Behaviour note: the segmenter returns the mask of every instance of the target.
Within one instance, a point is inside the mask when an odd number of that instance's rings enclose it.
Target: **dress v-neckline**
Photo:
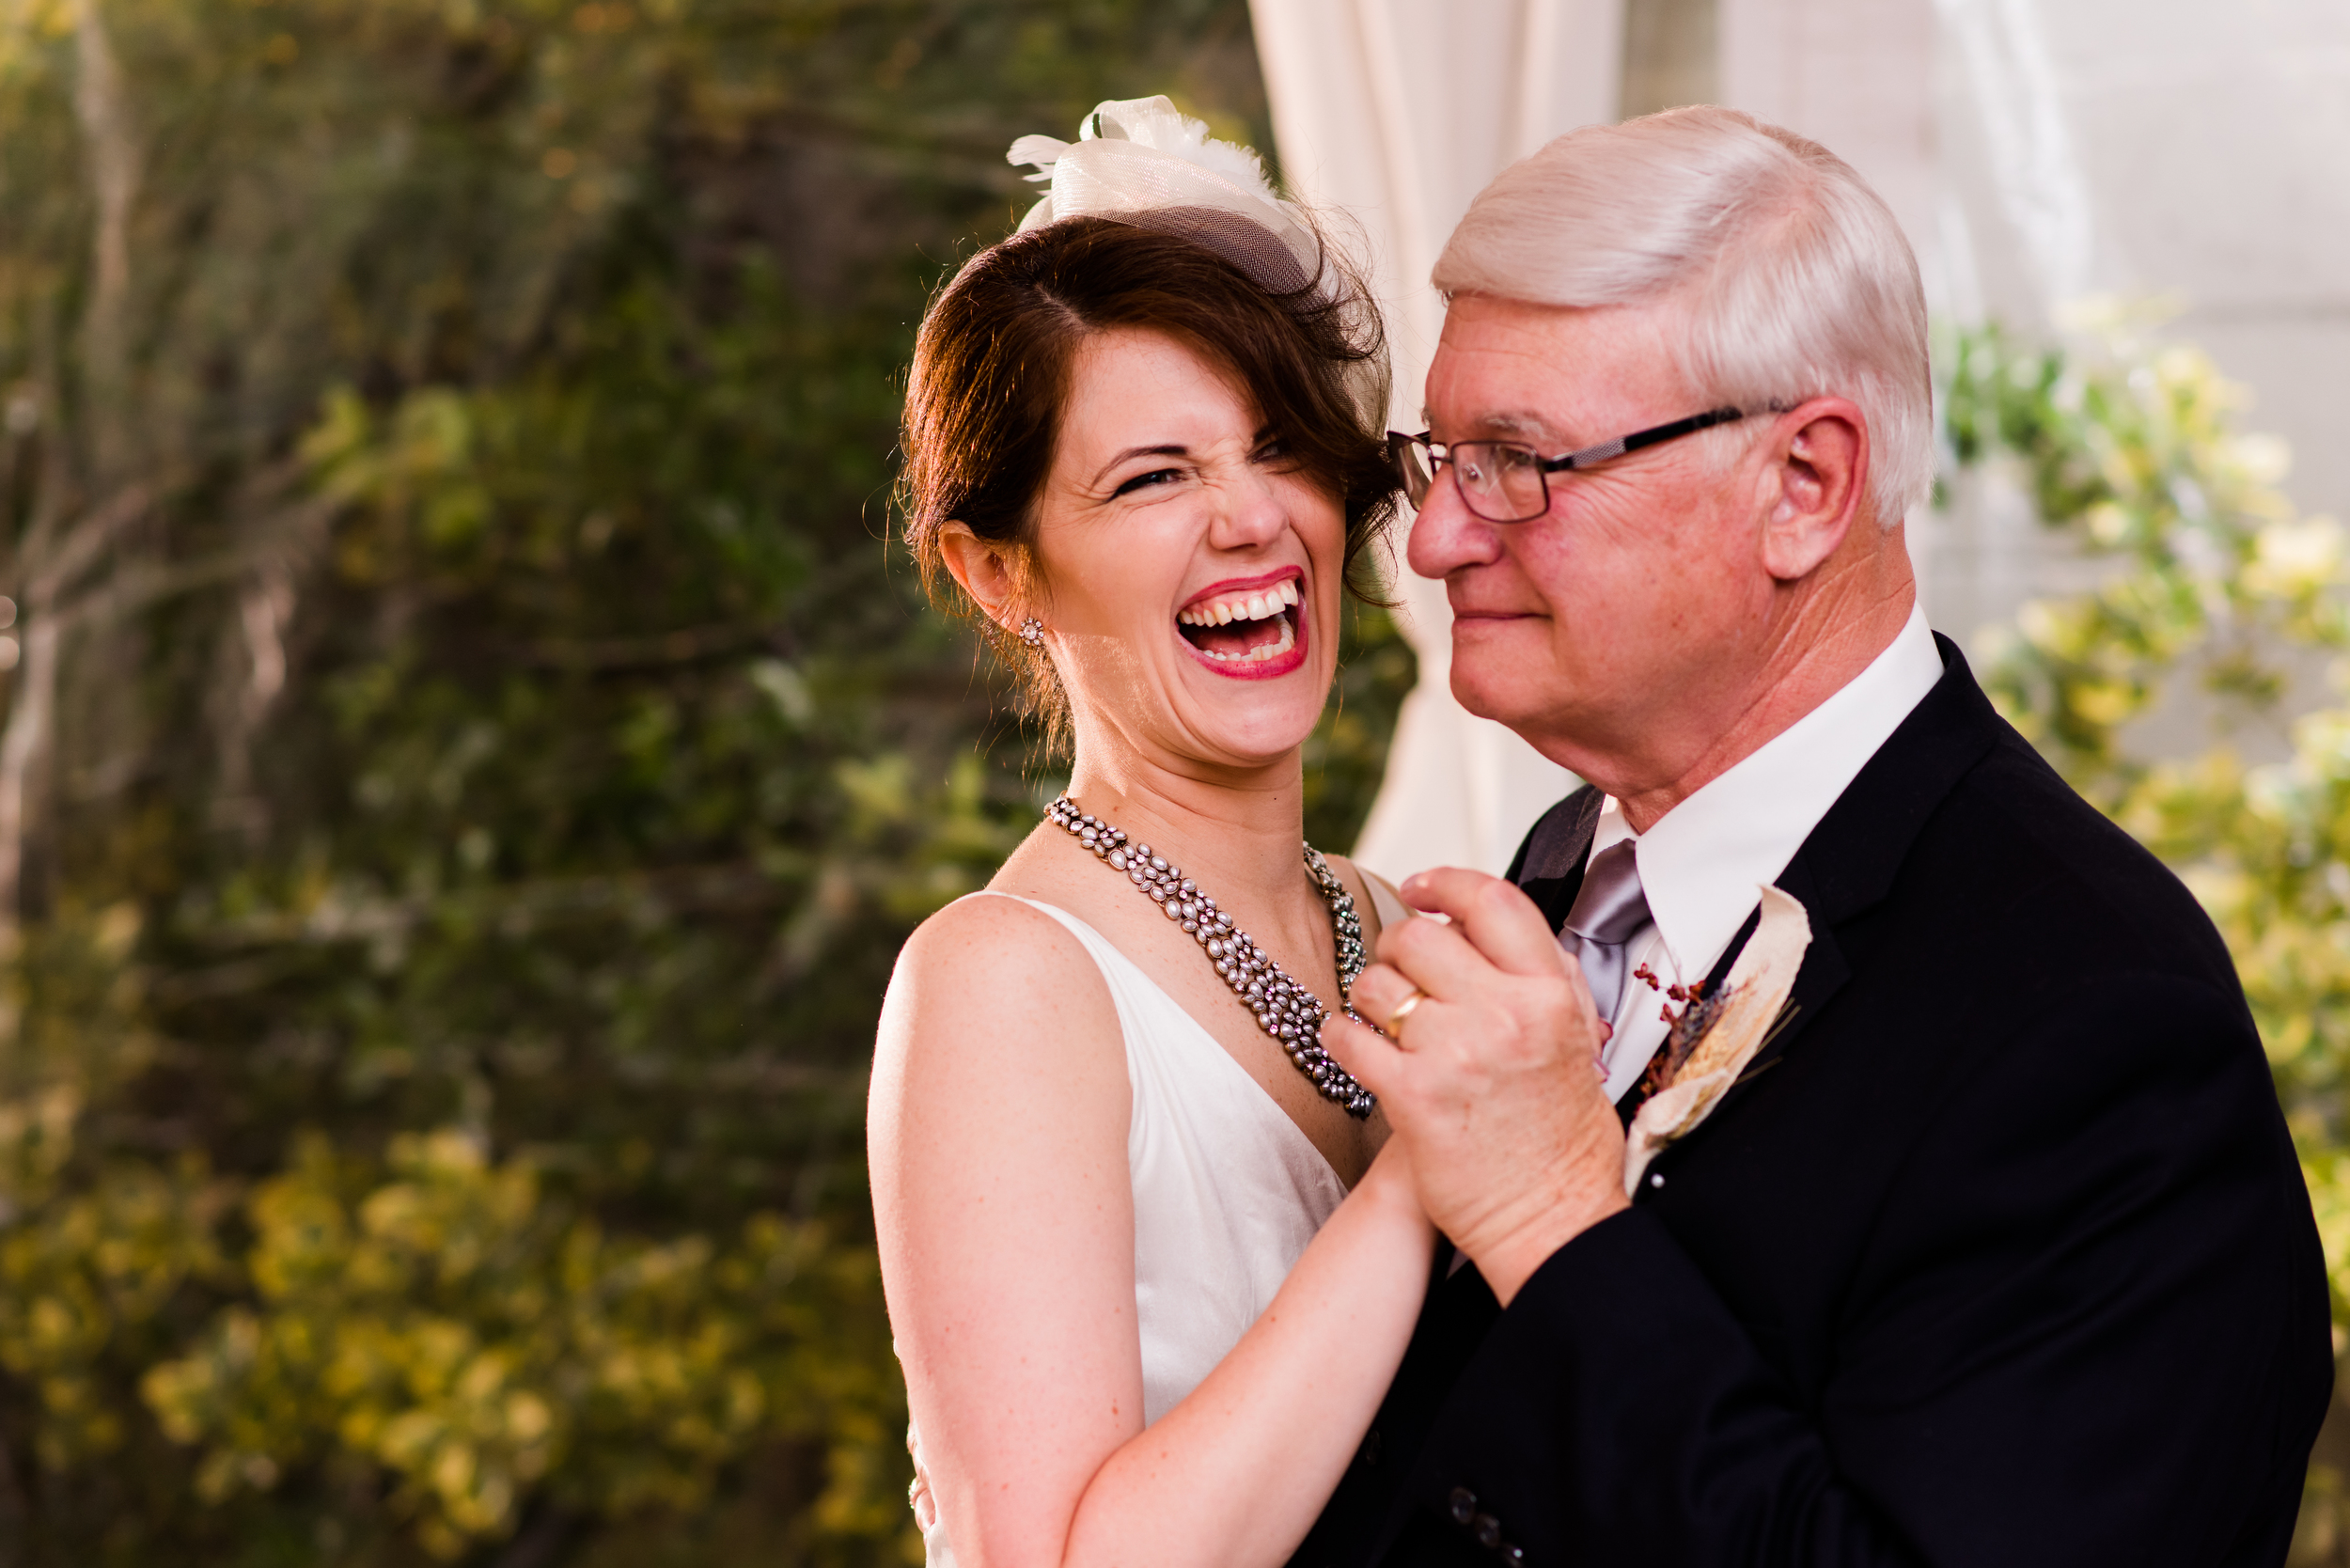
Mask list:
[[[1321,1150],[1260,1080],[1179,1000],[1109,937],[1071,911],[1040,900],[985,889],[994,896],[1010,897],[1052,912],[1093,936],[1149,990],[1156,994],[1223,1066],[1243,1079],[1254,1092],[1255,1098],[1281,1127],[1306,1149],[1344,1192],[1353,1188],[1340,1177]]]

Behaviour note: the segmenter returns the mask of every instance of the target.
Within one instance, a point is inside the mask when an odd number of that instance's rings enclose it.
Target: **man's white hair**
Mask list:
[[[1476,197],[1438,259],[1433,281],[1445,294],[1478,293],[1533,304],[1586,307],[1683,302],[1687,324],[1680,366],[1699,397],[1757,414],[1819,396],[1845,396],[1862,411],[1871,441],[1870,499],[1881,524],[1890,527],[1929,493],[1935,462],[1926,315],[1917,259],[1888,207],[1850,166],[1817,144],[1736,110],[1694,106],[1567,133],[1506,169]]]

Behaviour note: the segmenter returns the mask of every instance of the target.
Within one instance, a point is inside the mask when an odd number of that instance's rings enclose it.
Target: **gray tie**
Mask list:
[[[1576,954],[1585,971],[1599,1017],[1613,1022],[1622,1002],[1627,980],[1627,947],[1630,939],[1652,921],[1638,875],[1635,841],[1627,839],[1593,855],[1559,937],[1562,948]]]

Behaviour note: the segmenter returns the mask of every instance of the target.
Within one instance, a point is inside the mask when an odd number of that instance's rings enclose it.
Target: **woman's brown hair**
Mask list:
[[[933,300],[919,331],[903,416],[905,536],[934,602],[940,597],[941,535],[951,521],[1026,559],[1033,540],[1037,503],[1051,467],[1077,346],[1092,334],[1124,328],[1161,332],[1230,372],[1307,475],[1340,504],[1346,523],[1345,562],[1348,589],[1366,599],[1365,555],[1394,516],[1396,485],[1381,430],[1386,395],[1385,342],[1365,290],[1326,250],[1322,278],[1309,278],[1291,262],[1295,288],[1267,289],[1216,247],[1241,221],[1180,212],[1157,215],[1152,227],[1096,218],[1069,218],[1010,238],[975,256]],[[981,615],[992,644],[1025,679],[1026,702],[1058,738],[1067,709],[1050,663]]]

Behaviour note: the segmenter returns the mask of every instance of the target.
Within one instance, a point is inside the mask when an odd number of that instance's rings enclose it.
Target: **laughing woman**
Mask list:
[[[1054,164],[1053,193],[1014,237],[977,256],[937,298],[921,328],[906,413],[910,544],[1000,634],[1074,739],[1073,784],[988,887],[926,921],[899,959],[881,1027],[869,1113],[872,1182],[889,1312],[906,1376],[927,1492],[916,1500],[934,1565],[1279,1564],[1303,1537],[1360,1441],[1411,1332],[1433,1242],[1371,1099],[1314,1044],[1318,1018],[1340,1008],[1391,896],[1302,842],[1302,750],[1333,679],[1342,592],[1394,505],[1379,432],[1386,381],[1375,313],[1299,213],[1266,192],[1253,158],[1152,100],[1102,105],[1078,147],[1025,137],[1014,160]]]

